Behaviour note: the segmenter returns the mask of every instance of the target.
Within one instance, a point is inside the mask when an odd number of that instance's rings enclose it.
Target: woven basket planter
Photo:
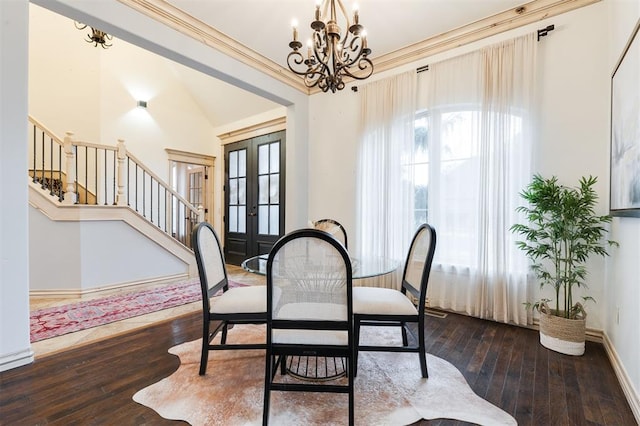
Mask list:
[[[586,320],[586,313],[582,312],[577,319],[568,319],[561,316],[554,315],[555,311],[550,309],[544,302],[540,307],[540,343],[547,348],[557,352],[569,355],[579,356],[584,354],[585,348]]]

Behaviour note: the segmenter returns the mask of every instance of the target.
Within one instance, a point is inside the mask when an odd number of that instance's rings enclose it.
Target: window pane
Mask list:
[[[260,204],[269,204],[269,189],[268,185],[269,181],[269,175],[265,175],[263,176],[259,176],[258,180],[259,186],[258,193],[259,191],[258,202]]]
[[[275,174],[270,176],[270,184],[269,203],[272,204],[278,204],[279,202],[279,174]]]
[[[246,222],[247,218],[246,213],[246,207],[244,206],[239,206],[238,209],[237,230],[237,232],[244,233],[246,233]]]
[[[238,179],[238,204],[245,205],[246,205],[246,178],[242,178]]]
[[[238,176],[241,177],[245,177],[246,175],[246,149],[244,149],[239,151],[238,166]]]
[[[237,151],[233,151],[229,153],[229,176],[230,178],[234,178],[238,176],[238,153]]]
[[[279,206],[270,206],[270,234],[273,235],[278,235],[279,233]]]
[[[272,173],[276,173],[280,171],[279,156],[279,142],[274,143],[270,144],[270,149],[271,153],[270,158],[270,172]]]
[[[263,144],[258,147],[258,174],[267,174],[269,171],[269,144]]]
[[[238,224],[237,220],[238,212],[238,208],[234,206],[230,206],[229,209],[229,231],[232,232],[237,232],[238,230]]]
[[[269,206],[259,206],[258,211],[258,234],[269,235]]]
[[[232,205],[237,205],[238,203],[238,179],[229,179],[229,203]]]

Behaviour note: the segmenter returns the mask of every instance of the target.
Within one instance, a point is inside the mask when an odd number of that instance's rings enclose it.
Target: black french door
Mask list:
[[[248,257],[269,253],[274,243],[284,234],[285,186],[285,131],[277,132],[226,145],[224,154],[225,168],[225,209],[224,220],[225,232],[224,245],[226,263],[238,265]]]

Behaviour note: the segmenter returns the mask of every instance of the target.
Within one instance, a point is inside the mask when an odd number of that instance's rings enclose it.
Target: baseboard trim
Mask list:
[[[88,289],[52,289],[30,290],[29,295],[31,297],[43,298],[66,297],[80,297],[91,294],[107,291],[152,284],[161,284],[164,282],[169,282],[189,279],[189,273],[182,273],[173,275],[135,281],[110,285]]]
[[[5,371],[26,365],[31,364],[34,360],[34,352],[30,348],[22,351],[17,352],[0,357],[0,372]]]
[[[637,422],[640,424],[640,395],[633,385],[612,343],[606,334],[604,334],[603,344],[611,363],[620,384]]]

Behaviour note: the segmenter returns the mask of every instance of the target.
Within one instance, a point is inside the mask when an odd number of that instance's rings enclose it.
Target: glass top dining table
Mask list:
[[[351,257],[352,269],[352,279],[361,279],[374,277],[387,274],[396,270],[399,265],[398,261],[383,257]],[[243,261],[241,265],[243,269],[249,272],[262,275],[266,275],[267,267],[268,254],[264,254],[249,258]]]

